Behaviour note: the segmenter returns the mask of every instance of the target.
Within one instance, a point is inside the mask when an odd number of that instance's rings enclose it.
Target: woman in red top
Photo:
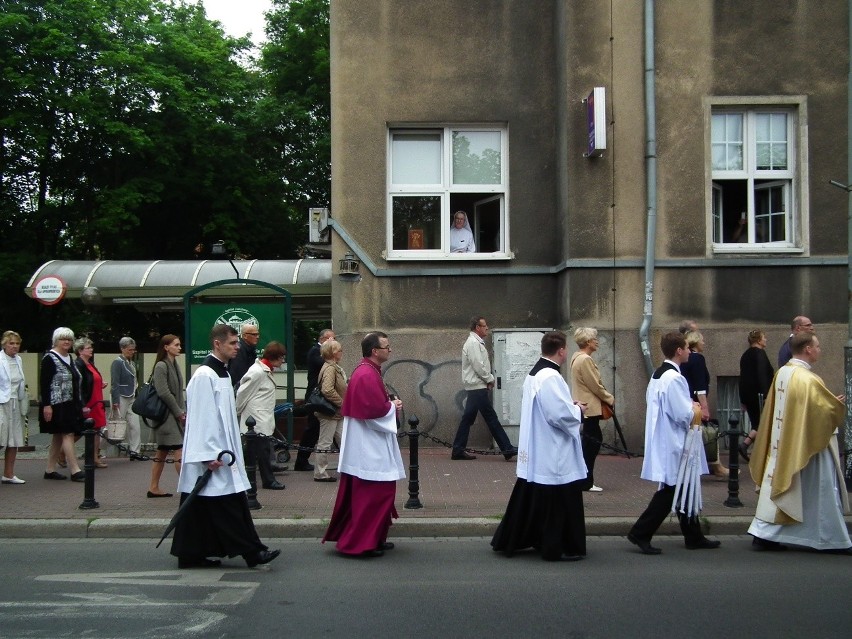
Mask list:
[[[75,363],[81,374],[81,394],[84,407],[84,419],[91,417],[94,421],[94,428],[99,432],[107,423],[103,399],[103,390],[106,386],[100,373],[93,363],[93,342],[89,338],[81,337],[74,342],[74,351],[77,356]],[[95,464],[96,468],[106,468],[108,465],[100,459],[99,452],[100,433],[94,439]]]

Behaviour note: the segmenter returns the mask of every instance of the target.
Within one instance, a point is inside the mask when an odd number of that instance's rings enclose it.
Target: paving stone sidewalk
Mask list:
[[[23,485],[0,485],[0,537],[43,536],[157,537],[178,506],[178,497],[156,499],[146,498],[152,462],[118,457],[107,458],[109,468],[96,470],[95,496],[100,508],[81,511],[85,484],[43,479],[46,449],[40,445],[34,453],[22,453],[16,465],[16,474],[28,482]],[[421,448],[419,469],[421,509],[405,509],[409,496],[409,481],[399,481],[396,506],[400,514],[393,533],[404,535],[490,535],[504,510],[515,480],[515,464],[507,462],[499,455],[480,456],[474,461],[451,461],[448,449]],[[277,477],[287,486],[284,491],[259,490],[258,498],[263,508],[253,513],[259,529],[266,536],[320,536],[334,505],[338,484],[313,482],[313,473],[288,470]],[[585,493],[584,502],[588,534],[625,534],[633,520],[643,511],[656,486],[639,478],[642,459],[600,455],[595,471],[596,483],[605,489],[600,493]],[[725,507],[729,484],[714,477],[703,478],[704,517],[710,534],[744,534],[754,512],[757,496],[746,468],[741,478],[739,495],[743,508]],[[171,464],[165,470],[160,488],[175,493],[177,477]],[[677,532],[676,522],[667,522],[662,532]],[[403,450],[404,461],[408,464],[408,449]],[[332,467],[336,466],[336,456],[332,456]]]

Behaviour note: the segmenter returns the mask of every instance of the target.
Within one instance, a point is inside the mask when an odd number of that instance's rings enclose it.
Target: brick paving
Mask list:
[[[0,519],[169,519],[177,508],[178,497],[159,499],[147,498],[151,461],[130,461],[125,457],[108,457],[109,468],[96,470],[95,498],[101,507],[91,510],[78,509],[84,498],[84,483],[44,480],[46,448],[39,445],[34,453],[22,453],[16,465],[16,474],[28,482],[23,485],[0,485]],[[403,507],[408,498],[408,481],[399,481],[396,504],[402,518],[498,518],[503,512],[515,480],[515,464],[506,462],[501,456],[481,456],[473,461],[451,461],[448,449],[421,448],[419,469],[422,509],[406,511]],[[643,510],[655,488],[652,483],[639,479],[642,459],[600,455],[596,467],[596,483],[604,488],[603,493],[585,493],[585,517],[636,517]],[[338,484],[313,482],[313,473],[290,471],[276,475],[287,487],[282,491],[259,490],[258,499],[264,508],[254,513],[256,519],[327,519],[331,514]],[[712,477],[703,478],[704,515],[711,517],[752,517],[756,503],[754,486],[746,469],[740,485],[740,497],[744,508],[729,508],[723,505],[728,495],[728,483]],[[178,481],[172,465],[163,472],[162,489],[174,493]],[[408,449],[403,449],[404,462],[408,465]],[[336,456],[332,456],[331,467],[336,467]]]

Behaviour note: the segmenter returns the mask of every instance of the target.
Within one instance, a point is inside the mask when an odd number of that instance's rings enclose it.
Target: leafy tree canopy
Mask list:
[[[0,145],[0,218],[8,232],[0,234],[0,293],[5,301],[0,327],[22,326],[44,333],[61,323],[84,332],[148,334],[149,318],[114,310],[106,322],[74,302],[47,309],[30,300],[21,292],[37,266],[50,259],[192,259],[197,244],[223,240],[236,255],[264,259],[295,258],[305,240],[307,207],[328,205],[330,175],[328,45],[328,0],[276,1],[268,17],[269,40],[256,60],[249,39],[227,37],[219,24],[208,19],[201,3],[184,0],[0,0]]]

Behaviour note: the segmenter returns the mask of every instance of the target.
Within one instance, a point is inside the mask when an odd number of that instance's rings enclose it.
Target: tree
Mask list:
[[[91,325],[93,318],[77,303],[50,309],[36,306],[21,293],[35,267],[50,259],[192,259],[195,244],[223,239],[235,253],[258,258],[294,258],[303,239],[307,202],[328,202],[328,5],[324,4],[325,38],[317,41],[318,58],[327,60],[317,83],[326,88],[309,91],[321,106],[314,108],[295,98],[304,85],[281,91],[280,74],[265,72],[250,63],[248,39],[226,37],[219,26],[207,19],[200,2],[149,0],[15,0],[0,0],[0,179],[0,221],[9,232],[0,234],[0,295],[9,301],[0,313],[3,326],[26,324],[43,332],[61,322],[74,326]],[[143,320],[114,312],[114,332],[125,332],[128,322]],[[313,150],[324,146],[317,164]]]
[[[328,206],[330,201],[331,150],[330,125],[329,0],[273,0],[273,8],[267,15],[267,42],[262,49],[261,65],[267,90],[258,107],[262,120],[270,127],[265,131],[275,150],[285,188],[286,201],[293,206],[305,209],[310,206]]]

